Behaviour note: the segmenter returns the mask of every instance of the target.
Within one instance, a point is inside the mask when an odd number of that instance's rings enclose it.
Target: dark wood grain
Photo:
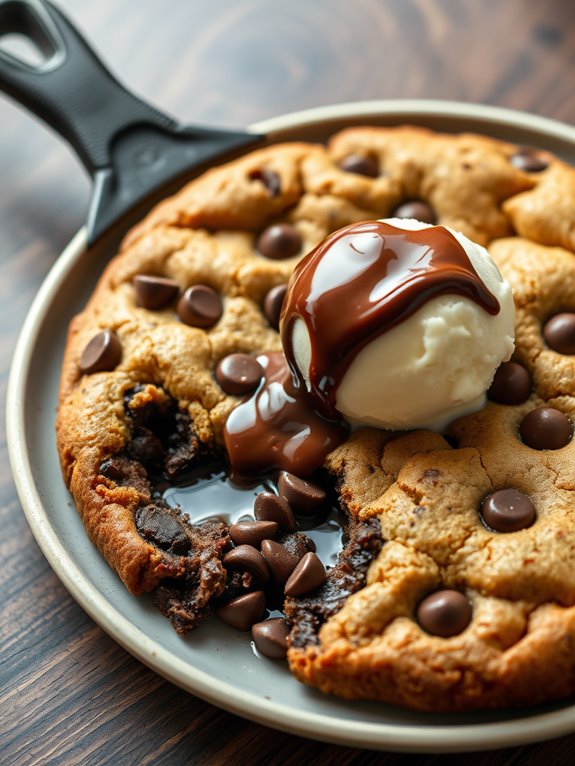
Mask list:
[[[269,116],[321,104],[377,98],[442,98],[505,105],[575,123],[575,4],[567,0],[527,3],[522,0],[291,0],[287,1],[237,0],[170,2],[163,0],[61,0],[61,5],[87,33],[109,63],[128,85],[184,121],[239,127]],[[457,756],[395,755],[327,745],[273,731],[226,713],[176,688],[133,659],[90,620],[68,595],[43,558],[27,526],[12,481],[7,457],[3,411],[0,426],[0,601],[2,613],[0,644],[0,762],[8,764],[211,764],[308,763],[356,766],[373,763],[423,766],[466,763],[470,766],[525,764],[574,764],[575,736],[521,748]],[[66,146],[7,100],[0,98],[0,217],[2,277],[0,281],[0,385],[4,395],[11,353],[29,304],[56,256],[84,220],[90,185]]]

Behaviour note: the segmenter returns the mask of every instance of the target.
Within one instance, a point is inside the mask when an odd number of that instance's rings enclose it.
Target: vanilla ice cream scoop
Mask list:
[[[279,323],[285,354],[295,376],[315,399],[317,407],[328,416],[343,415],[348,421],[392,429],[432,428],[440,431],[453,419],[483,407],[485,394],[500,363],[509,359],[514,349],[514,307],[511,289],[484,248],[451,229],[410,220],[390,219],[353,224],[332,234],[300,262],[290,282]]]

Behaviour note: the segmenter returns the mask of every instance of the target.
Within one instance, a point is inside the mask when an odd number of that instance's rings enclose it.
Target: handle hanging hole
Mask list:
[[[31,39],[26,36],[12,33],[4,35],[0,38],[0,51],[9,55],[18,60],[19,63],[24,65],[33,69],[41,68],[46,62],[48,58],[42,50]]]
[[[40,71],[50,67],[58,56],[58,46],[41,18],[36,13],[36,6],[21,2],[7,2],[0,5],[0,55],[25,68]]]

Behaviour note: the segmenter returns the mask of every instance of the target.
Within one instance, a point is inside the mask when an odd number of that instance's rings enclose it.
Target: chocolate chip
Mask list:
[[[296,523],[292,511],[286,499],[269,492],[262,492],[257,495],[254,504],[254,513],[257,520],[272,521],[278,522],[279,528],[294,532],[296,528]]]
[[[489,528],[502,533],[512,532],[529,527],[535,519],[535,509],[532,502],[528,496],[516,489],[511,488],[496,491],[485,498],[481,508],[481,514],[485,523]]]
[[[302,479],[286,471],[280,473],[278,480],[278,491],[280,496],[284,497],[295,512],[304,515],[313,515],[319,511],[326,498],[326,493],[322,488],[317,485]]]
[[[376,157],[372,155],[349,154],[339,162],[339,168],[344,171],[374,178],[380,176],[379,163]]]
[[[281,179],[277,172],[266,168],[255,170],[249,174],[250,180],[261,182],[266,188],[271,196],[275,197],[279,195],[281,191]]]
[[[147,275],[136,275],[133,280],[135,292],[135,301],[137,306],[152,310],[157,310],[166,306],[178,295],[179,289],[178,283],[171,279],[157,276]]]
[[[256,243],[256,248],[260,254],[270,259],[277,260],[287,259],[299,253],[302,245],[302,239],[298,230],[292,225],[288,223],[278,223],[270,226],[263,230],[259,236]]]
[[[424,223],[435,225],[437,218],[436,214],[432,207],[426,202],[422,200],[411,200],[401,204],[392,212],[390,217],[404,219],[415,219]]]
[[[575,313],[565,312],[556,315],[547,321],[543,329],[543,336],[549,348],[563,355],[571,355],[575,354]]]
[[[283,583],[287,581],[298,563],[300,559],[295,555],[291,553],[284,547],[280,544],[272,540],[266,539],[261,543],[261,552],[269,567],[276,582]]]
[[[283,659],[287,656],[289,628],[284,618],[272,618],[256,624],[252,626],[251,634],[257,649],[263,656],[273,659]]]
[[[493,381],[487,393],[487,395],[490,400],[500,404],[513,405],[521,404],[528,399],[531,393],[531,381],[529,373],[523,365],[515,362],[504,362],[498,368],[495,373]]]
[[[104,330],[93,337],[84,349],[80,357],[79,366],[82,373],[87,374],[91,374],[103,371],[111,371],[120,363],[122,356],[122,345],[117,335],[112,330]]]
[[[317,555],[313,552],[309,552],[303,556],[291,574],[286,583],[285,590],[285,595],[294,597],[301,596],[310,592],[316,589],[325,583],[327,577],[325,567]]]
[[[279,329],[279,322],[281,311],[287,291],[287,285],[278,285],[271,289],[265,297],[263,306],[264,314],[271,326],[275,329]]]
[[[314,541],[302,532],[297,532],[295,533],[283,533],[278,536],[277,541],[280,544],[291,554],[295,556],[299,560],[309,551],[316,552],[316,547]]]
[[[191,543],[180,522],[170,514],[167,509],[162,509],[152,504],[140,508],[136,515],[136,526],[140,535],[161,549],[181,556],[189,551]]]
[[[228,394],[241,396],[252,392],[257,388],[264,374],[264,370],[254,357],[247,354],[239,353],[235,353],[227,356],[222,359],[217,366],[216,371],[216,378],[223,391]]]
[[[525,172],[536,173],[545,170],[548,166],[548,162],[544,160],[539,151],[532,147],[526,146],[520,148],[515,154],[511,156],[510,161],[513,166],[518,169]]]
[[[213,326],[221,318],[223,311],[223,306],[221,298],[217,292],[207,285],[194,285],[187,289],[179,301],[177,307],[177,313],[182,322],[188,325],[201,328],[207,328]]]
[[[444,589],[431,594],[422,600],[417,607],[416,614],[417,620],[421,627],[429,634],[446,638],[459,634],[469,625],[472,615],[472,607],[465,595],[458,591],[449,589]]]
[[[522,441],[531,448],[541,450],[549,450],[560,449],[568,444],[572,436],[572,424],[568,417],[557,409],[549,407],[539,407],[526,415],[521,422],[519,430]]]
[[[216,615],[223,621],[240,631],[247,631],[262,618],[265,610],[266,602],[264,591],[255,591],[235,598],[230,601],[216,610]]]
[[[269,570],[265,561],[260,552],[254,547],[250,545],[242,544],[229,551],[224,555],[223,564],[226,569],[240,569],[248,571],[260,585],[265,585],[269,580]]]
[[[229,531],[230,537],[234,544],[238,546],[244,544],[259,547],[263,540],[274,538],[278,532],[279,526],[276,521],[249,521],[239,522],[230,526]]]

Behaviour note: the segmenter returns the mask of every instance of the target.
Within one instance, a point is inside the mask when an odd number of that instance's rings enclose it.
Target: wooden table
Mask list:
[[[295,0],[271,3],[264,0],[220,0],[216,2],[149,0],[61,0],[61,5],[86,32],[109,63],[131,87],[182,120],[236,128],[267,117],[320,104],[379,98],[418,97],[455,99],[513,107],[575,123],[575,4],[568,0],[527,3],[522,0]],[[2,612],[0,672],[0,762],[4,764],[273,764],[456,764],[566,764],[575,762],[575,735],[540,745],[460,756],[414,756],[372,752],[327,745],[273,731],[217,709],[166,682],[119,647],[76,605],[48,566],[29,531],[15,491],[7,459],[4,427],[0,427],[1,448],[0,601]],[[89,183],[65,145],[6,100],[0,99],[0,214],[1,248],[0,311],[1,385],[5,389],[11,354],[30,302],[60,250],[84,221],[89,194]]]

